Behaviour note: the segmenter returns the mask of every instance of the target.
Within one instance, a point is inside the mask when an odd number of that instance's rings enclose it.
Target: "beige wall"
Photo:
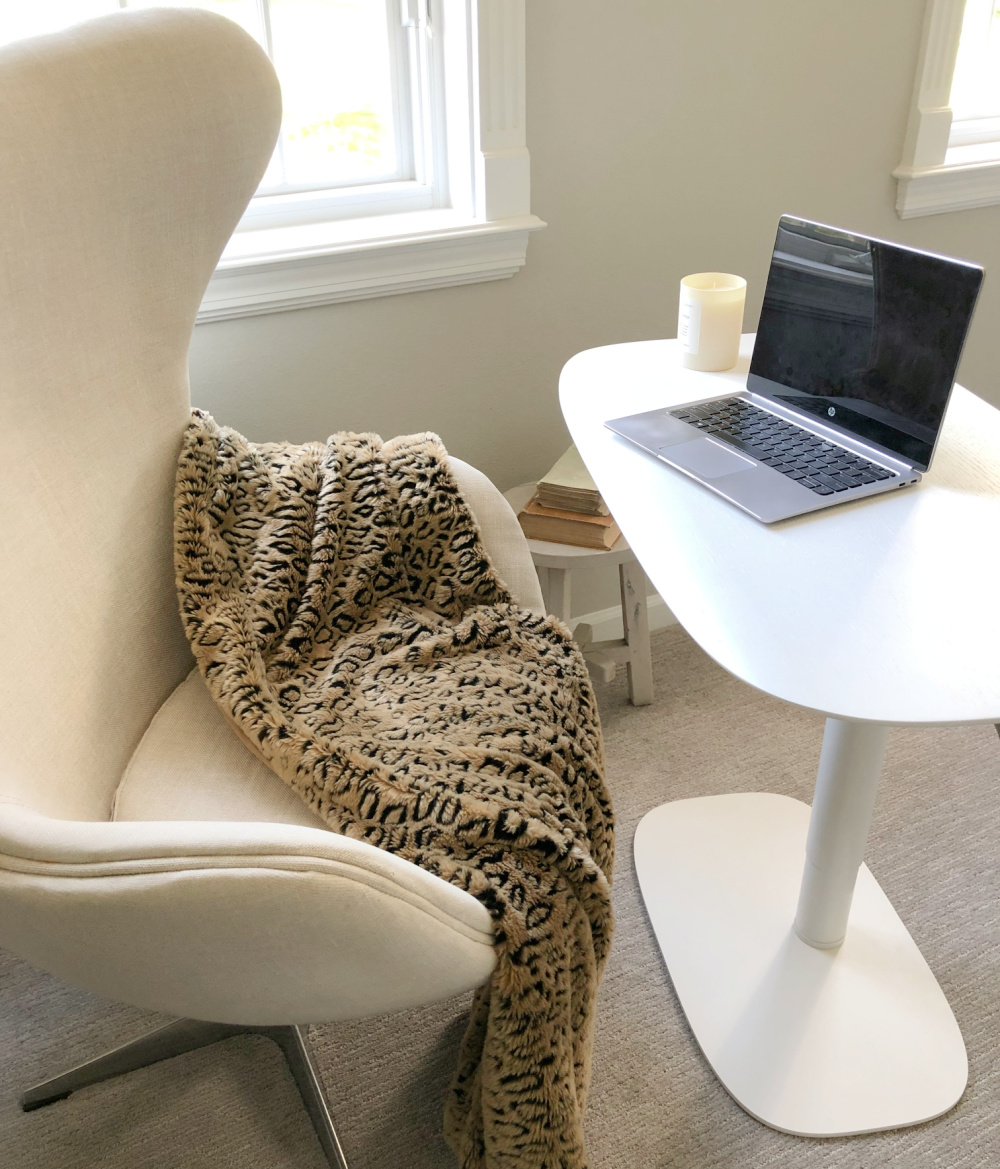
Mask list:
[[[256,440],[317,438],[339,429],[373,429],[387,435],[421,429],[437,429],[451,452],[479,466],[503,488],[541,475],[569,443],[556,400],[559,368],[584,347],[676,334],[677,280],[689,270],[737,271],[749,278],[746,329],[755,326],[777,217],[785,211],[978,261],[987,267],[987,279],[960,374],[962,383],[1000,406],[997,323],[1000,306],[1000,207],[899,221],[891,172],[900,157],[920,36],[923,0],[527,0],[527,100],[533,210],[550,225],[532,237],[526,268],[511,280],[397,296],[200,326],[191,351],[194,401]],[[575,613],[614,603],[611,578],[578,589]]]

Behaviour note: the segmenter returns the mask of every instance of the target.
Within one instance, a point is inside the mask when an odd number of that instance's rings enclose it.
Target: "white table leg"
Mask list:
[[[568,624],[571,613],[571,579],[569,570],[556,568],[537,568],[546,613],[555,616]]]
[[[888,727],[878,724],[848,722],[830,718],[826,723],[806,846],[806,857],[795,922],[795,931],[804,942],[821,949],[836,948],[844,941],[859,867],[862,863],[887,742]]]
[[[646,576],[638,560],[620,564],[619,569],[624,639],[628,648],[627,669],[629,700],[635,706],[652,704],[653,698],[653,687],[646,590]]]

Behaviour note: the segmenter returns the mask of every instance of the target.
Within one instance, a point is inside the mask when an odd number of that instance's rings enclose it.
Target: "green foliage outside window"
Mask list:
[[[334,154],[341,152],[364,155],[373,160],[378,160],[385,135],[385,128],[376,112],[370,108],[342,112],[329,119],[313,122],[288,131],[288,137],[292,140],[314,139],[312,145],[324,145],[327,152]]]

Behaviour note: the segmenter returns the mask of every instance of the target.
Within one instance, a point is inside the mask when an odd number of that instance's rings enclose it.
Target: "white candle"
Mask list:
[[[742,328],[747,280],[734,274],[706,272],[686,276],[681,280],[678,325],[678,339],[681,344],[683,366],[702,371],[720,371],[736,365]]]

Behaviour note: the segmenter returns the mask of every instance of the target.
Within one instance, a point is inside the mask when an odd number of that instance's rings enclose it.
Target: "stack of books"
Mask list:
[[[603,501],[576,448],[572,446],[538,484],[536,494],[522,510],[518,518],[523,531],[528,538],[569,544],[597,549],[610,549],[620,537],[620,530]]]

